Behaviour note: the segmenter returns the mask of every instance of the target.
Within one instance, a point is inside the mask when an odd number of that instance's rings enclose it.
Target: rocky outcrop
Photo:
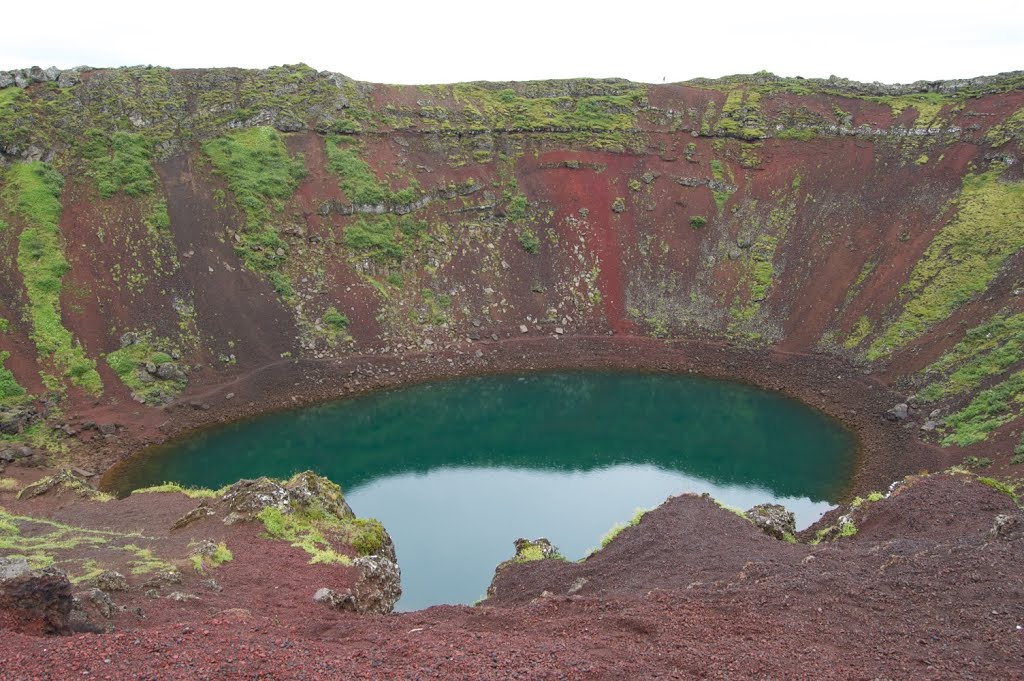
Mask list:
[[[783,506],[778,504],[767,503],[757,505],[746,511],[744,515],[755,525],[768,535],[780,540],[792,539],[796,532],[795,515]]]
[[[64,469],[54,475],[45,477],[21,490],[18,495],[18,499],[29,499],[39,496],[49,494],[61,495],[67,493],[74,494],[81,497],[100,500],[109,499],[109,496],[89,485],[84,478],[80,477],[68,469]]]
[[[60,634],[70,634],[72,630],[69,618],[73,607],[72,586],[64,572],[55,568],[32,570],[24,558],[0,558],[0,627],[24,633],[53,635]]]
[[[31,68],[8,71],[0,71],[0,89],[15,86],[23,89],[34,83],[56,82],[59,88],[71,87],[81,81],[80,69],[74,69],[62,70],[52,66],[45,69],[38,66],[32,66]]]
[[[561,560],[562,556],[556,547],[546,538],[541,537],[533,540],[523,538],[519,538],[514,541],[515,553],[512,558],[502,562],[495,568],[495,572],[487,591],[487,597],[491,598],[496,595],[499,578],[507,569],[517,564],[528,563],[543,560],[552,559]]]
[[[357,517],[345,500],[340,486],[307,470],[282,483],[268,478],[240,481],[226,491],[220,503],[229,510],[223,522],[230,524],[257,519],[265,509],[272,508],[288,515],[296,515],[301,518],[319,518],[343,522]],[[383,530],[381,540],[373,554],[356,557],[351,564],[360,572],[353,589],[338,591],[325,587],[317,591],[314,600],[339,610],[349,610],[360,613],[390,613],[401,595],[401,575],[391,537]],[[187,514],[174,525],[187,524],[207,513],[201,506]]]
[[[275,508],[285,513],[303,512],[324,514],[339,519],[355,519],[355,515],[345,500],[340,486],[307,470],[282,483],[265,477],[249,480],[242,480],[229,487],[223,496],[220,503],[228,508],[229,512],[223,521],[228,524],[253,520],[266,508]]]
[[[27,427],[33,423],[38,417],[36,409],[31,406],[20,406],[0,409],[0,434],[13,435],[18,435]]]
[[[989,533],[989,537],[993,539],[1006,540],[1012,540],[1024,536],[1024,522],[1021,515],[998,514],[994,519],[992,528]]]
[[[391,612],[402,594],[400,569],[394,561],[383,556],[373,555],[360,557],[353,561],[353,566],[359,570],[359,575],[353,588],[340,591],[325,587],[318,589],[314,595],[313,600],[335,610],[367,614],[386,614]]]

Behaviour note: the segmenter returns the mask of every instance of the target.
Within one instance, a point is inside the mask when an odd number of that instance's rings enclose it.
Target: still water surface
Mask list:
[[[636,508],[656,506],[671,494],[708,492],[724,503],[743,508],[773,500],[796,512],[798,527],[809,525],[833,505],[853,472],[855,449],[854,436],[834,421],[799,402],[741,384],[675,375],[608,372],[562,372],[481,377],[415,386],[225,425],[147,452],[115,471],[109,486],[121,492],[166,481],[215,488],[249,476],[283,477],[309,468],[341,484],[356,514],[381,519],[395,541],[405,593],[397,608],[406,611],[440,603],[469,603],[482,596],[497,564],[511,555],[516,537],[548,537],[571,559],[582,557],[614,522],[628,520]]]

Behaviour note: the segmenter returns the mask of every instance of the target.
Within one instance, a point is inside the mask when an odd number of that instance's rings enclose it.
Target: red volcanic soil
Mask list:
[[[155,679],[512,678],[1020,678],[1024,662],[1024,588],[1019,561],[1024,535],[1024,516],[1008,497],[966,475],[940,474],[906,481],[886,500],[864,504],[850,515],[861,531],[855,536],[813,546],[788,544],[768,537],[747,522],[698,495],[675,497],[620,534],[607,548],[580,564],[552,560],[513,565],[498,573],[492,599],[477,607],[440,606],[418,612],[380,616],[345,615],[313,604],[310,591],[331,575],[310,575],[309,565],[288,565],[286,545],[253,538],[253,548],[243,547],[244,531],[230,538],[239,547],[234,560],[214,572],[225,591],[183,604],[147,601],[134,592],[113,593],[116,602],[142,602],[149,618],[119,621],[117,634],[40,638],[9,632],[0,638],[0,674],[4,679],[131,678]],[[167,495],[143,495],[131,511],[154,505],[172,515]],[[1015,529],[996,537],[988,531],[999,514],[1016,519]]]

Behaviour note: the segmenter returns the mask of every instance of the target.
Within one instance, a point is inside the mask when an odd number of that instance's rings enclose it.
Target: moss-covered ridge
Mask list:
[[[394,547],[384,527],[374,519],[356,518],[345,502],[339,486],[311,472],[297,474],[285,482],[263,478],[243,481],[219,490],[187,489],[172,483],[133,492],[136,515],[132,530],[92,526],[89,522],[65,523],[25,511],[21,504],[37,497],[59,497],[65,506],[126,503],[97,490],[71,470],[63,470],[26,485],[12,478],[0,478],[0,552],[6,557],[24,557],[34,569],[54,565],[66,571],[73,583],[89,582],[102,573],[112,571],[126,574],[130,582],[148,579],[154,572],[175,573],[189,568],[201,576],[234,559],[229,541],[192,540],[182,553],[175,534],[194,523],[207,518],[216,523],[258,522],[264,526],[266,540],[284,541],[310,553],[310,563],[336,563],[347,567],[359,556],[379,556],[394,562]],[[192,511],[174,526],[166,527],[146,510],[159,507],[166,502],[140,503],[140,495],[169,494],[200,500],[199,513]]]

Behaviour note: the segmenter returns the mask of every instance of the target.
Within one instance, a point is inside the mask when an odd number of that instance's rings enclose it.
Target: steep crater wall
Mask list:
[[[212,420],[377,386],[448,374],[570,364],[649,366],[735,377],[791,392],[863,427],[861,434],[896,459],[885,474],[911,472],[912,466],[973,456],[1011,466],[1024,377],[1021,344],[1020,249],[1024,242],[1024,183],[1019,162],[1024,119],[1022,75],[897,87],[752,76],[653,87],[616,80],[402,87],[373,85],[295,65],[258,71],[139,68],[15,77],[0,90],[0,400],[6,441],[49,451],[91,451],[102,468],[139,445]]]

